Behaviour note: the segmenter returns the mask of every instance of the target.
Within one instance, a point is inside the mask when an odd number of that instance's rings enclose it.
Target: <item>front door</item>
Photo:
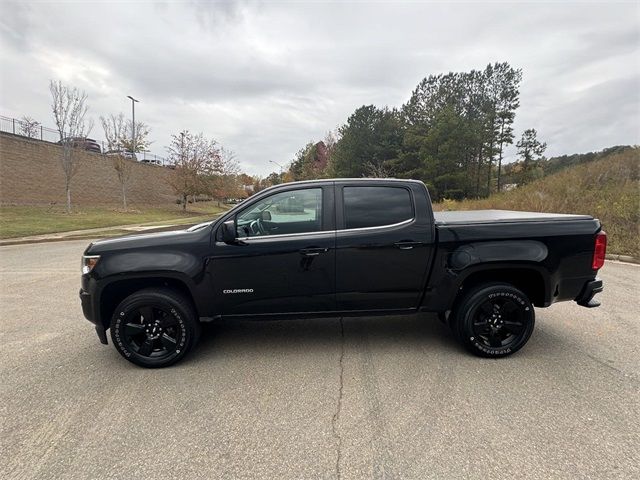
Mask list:
[[[295,313],[330,311],[335,309],[335,231],[333,209],[333,184],[303,188],[299,187],[277,192],[254,201],[235,216],[237,241],[232,245],[216,241],[210,264],[214,294],[222,308],[223,315]]]

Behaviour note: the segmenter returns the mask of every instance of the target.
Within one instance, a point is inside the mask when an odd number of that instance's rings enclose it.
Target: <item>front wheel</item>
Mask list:
[[[531,336],[535,323],[535,315],[533,306],[528,298],[523,292],[511,285],[500,283],[479,285],[467,293],[456,307],[451,319],[451,326],[456,336],[466,349],[479,356],[497,358],[509,355],[517,351],[525,345]]]
[[[115,310],[110,326],[112,340],[117,350],[124,358],[137,365],[148,368],[157,368],[169,366],[182,359],[196,345],[200,331],[200,325],[190,302],[178,293],[168,289],[146,289],[135,293],[124,299]]]

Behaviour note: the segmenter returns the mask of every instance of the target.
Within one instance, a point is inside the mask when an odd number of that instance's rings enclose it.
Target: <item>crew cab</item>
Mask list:
[[[288,318],[362,316],[432,312],[448,324],[463,346],[476,355],[496,358],[511,355],[526,344],[534,328],[534,307],[548,307],[558,301],[571,301],[588,308],[600,305],[593,297],[604,288],[596,273],[604,264],[606,237],[598,220],[590,216],[493,210],[434,213],[427,188],[421,181],[386,179],[332,179],[280,184],[255,194],[215,220],[180,231],[138,235],[91,242],[82,258],[81,302],[84,316],[93,323],[101,343],[107,344],[107,329],[116,348],[125,359],[144,367],[164,367],[179,361],[196,346],[202,322],[238,318],[259,320]]]

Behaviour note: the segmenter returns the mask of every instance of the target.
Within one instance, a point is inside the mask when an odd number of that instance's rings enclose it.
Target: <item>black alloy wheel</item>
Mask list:
[[[115,310],[110,326],[112,340],[116,348],[123,357],[137,365],[149,368],[166,367],[182,359],[196,344],[200,334],[200,324],[190,301],[175,291],[164,288],[162,289],[145,289],[134,293],[123,300]]]
[[[184,332],[177,318],[160,306],[153,306],[149,305],[128,311],[127,317],[124,321],[122,340],[129,349],[142,357],[153,358],[160,360],[165,359],[176,353],[180,353],[178,342],[182,337]]]
[[[523,292],[509,284],[496,283],[477,286],[464,296],[451,318],[452,326],[457,337],[468,350],[477,355],[487,357],[502,357],[512,354],[524,346],[531,336],[535,323],[534,307]]]
[[[472,329],[476,338],[480,340],[486,347],[497,348],[510,345],[517,341],[524,331],[526,321],[523,309],[512,299],[508,297],[506,298],[498,298],[488,299],[479,305],[475,311],[472,325]]]

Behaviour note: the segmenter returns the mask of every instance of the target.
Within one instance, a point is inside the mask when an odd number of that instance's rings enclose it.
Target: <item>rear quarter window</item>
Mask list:
[[[410,192],[406,189],[401,187],[379,186],[353,186],[355,187],[343,187],[345,229],[351,229],[391,225],[415,218]]]

